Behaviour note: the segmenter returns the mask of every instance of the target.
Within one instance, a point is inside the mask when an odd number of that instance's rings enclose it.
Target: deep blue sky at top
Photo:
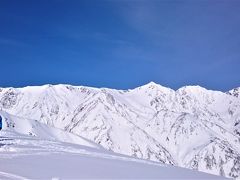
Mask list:
[[[151,81],[176,89],[185,85],[200,85],[210,89],[226,90],[240,86],[240,1],[236,0],[127,0],[112,0],[106,1],[94,0],[0,0],[0,65],[1,69],[0,82],[0,87],[12,86],[16,87],[29,85],[33,85],[66,83],[76,85],[82,85],[126,89],[135,87]]]

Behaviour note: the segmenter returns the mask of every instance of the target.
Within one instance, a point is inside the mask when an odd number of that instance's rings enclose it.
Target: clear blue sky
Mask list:
[[[126,89],[135,87],[151,81],[176,89],[185,85],[200,85],[210,89],[227,90],[240,86],[240,0],[135,0],[111,0],[107,1],[93,0],[0,0],[0,65],[1,69],[0,82],[1,87],[11,86],[16,87],[32,85],[67,83],[67,84]]]

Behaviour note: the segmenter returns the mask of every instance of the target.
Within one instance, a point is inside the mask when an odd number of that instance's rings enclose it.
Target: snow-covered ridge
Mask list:
[[[216,91],[208,90],[199,86],[185,86],[175,91],[152,82],[143,86],[130,90],[119,90],[104,88],[94,88],[81,86],[61,85],[48,85],[36,87],[14,88],[2,88],[0,91],[0,109],[16,116],[28,119],[35,119],[44,124],[78,135],[95,142],[105,148],[115,152],[183,167],[229,177],[240,177],[240,100],[235,94]]]

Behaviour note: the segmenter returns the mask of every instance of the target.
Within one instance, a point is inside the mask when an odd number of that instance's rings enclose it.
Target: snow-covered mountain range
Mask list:
[[[38,125],[45,128],[52,127],[59,130],[47,136],[62,139],[66,142],[80,142],[89,143],[94,142],[106,149],[114,152],[173,165],[197,170],[222,176],[238,178],[240,173],[240,87],[227,92],[223,92],[208,90],[199,86],[184,86],[176,91],[151,82],[149,84],[130,90],[119,90],[104,88],[95,88],[79,86],[63,85],[47,85],[35,87],[13,88],[0,88],[0,109],[4,112],[11,114],[20,119],[16,127],[20,125],[23,118],[35,123],[24,130],[28,134],[34,136],[44,135],[44,131],[38,129]],[[7,127],[15,127],[14,123],[7,123]]]

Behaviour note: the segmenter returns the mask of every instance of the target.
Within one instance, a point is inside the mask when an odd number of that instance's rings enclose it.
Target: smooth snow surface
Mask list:
[[[54,141],[44,140],[38,138],[20,134],[9,131],[1,131],[0,136],[0,179],[53,179],[51,178],[60,179],[86,179],[90,178],[99,179],[145,179],[152,179],[156,178],[171,179],[221,179],[220,177],[181,168],[179,168],[149,161],[137,159],[108,152],[108,151],[97,149],[90,147]]]

